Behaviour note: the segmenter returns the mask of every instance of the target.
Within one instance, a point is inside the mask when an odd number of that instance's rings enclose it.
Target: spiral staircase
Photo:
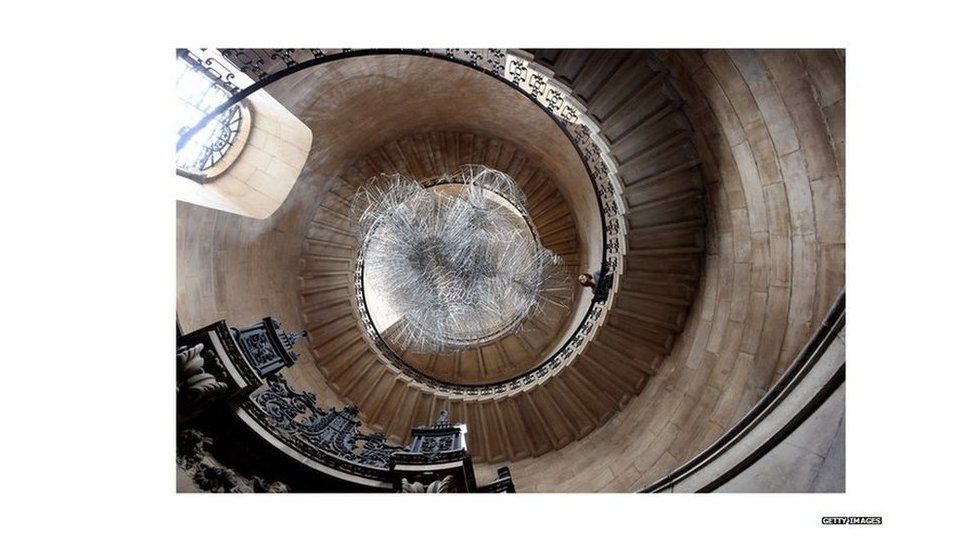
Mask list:
[[[588,103],[591,114],[607,128],[606,138],[626,186],[627,260],[618,274],[621,284],[616,302],[591,342],[561,374],[529,389],[482,397],[451,397],[449,385],[489,384],[516,376],[540,363],[562,329],[563,319],[553,314],[549,323],[539,323],[489,345],[451,355],[403,356],[404,360],[441,383],[434,387],[419,382],[379,357],[364,337],[350,273],[356,271],[357,245],[353,220],[349,219],[351,194],[378,174],[401,173],[420,179],[450,173],[463,164],[482,164],[509,174],[521,185],[543,244],[562,256],[570,268],[578,271],[577,232],[573,214],[550,177],[512,144],[499,139],[463,132],[426,133],[402,137],[366,155],[336,179],[307,228],[300,276],[302,313],[317,366],[337,394],[359,405],[362,418],[395,439],[404,437],[412,425],[428,422],[443,408],[468,424],[471,433],[470,450],[477,461],[502,462],[540,455],[584,437],[624,406],[644,385],[680,330],[696,288],[704,244],[701,186],[688,126],[660,68],[651,67],[640,54],[618,53],[579,67],[568,83]]]
[[[337,59],[269,84],[266,90],[313,130],[313,151],[293,194],[266,226],[195,211],[185,211],[185,223],[213,231],[213,248],[202,254],[186,253],[190,271],[204,264],[214,278],[223,266],[256,260],[276,264],[264,304],[308,331],[307,353],[285,375],[329,402],[358,404],[361,420],[396,442],[406,441],[413,426],[433,423],[442,409],[468,426],[468,447],[476,463],[516,462],[514,469],[539,478],[529,486],[540,491],[567,481],[564,474],[548,475],[564,461],[567,471],[582,472],[607,460],[591,458],[600,444],[627,440],[627,452],[655,445],[634,435],[646,428],[650,436],[686,444],[671,457],[692,456],[745,411],[742,404],[730,411],[712,382],[716,368],[752,376],[701,330],[704,306],[733,299],[721,285],[717,261],[706,274],[706,254],[719,254],[722,279],[735,288],[735,310],[707,322],[742,322],[738,264],[725,267],[726,249],[741,242],[728,231],[728,214],[722,210],[718,228],[706,225],[707,211],[724,208],[711,185],[730,169],[709,147],[729,114],[706,106],[688,83],[701,82],[686,74],[687,60],[638,50],[430,51],[366,52],[311,50]],[[465,164],[482,164],[509,174],[527,195],[530,214],[543,244],[562,256],[571,271],[613,276],[609,299],[598,301],[590,288],[576,288],[571,315],[552,314],[505,338],[456,354],[391,353],[370,327],[357,280],[359,245],[351,211],[351,195],[377,175],[398,173],[421,179],[450,173]],[[674,365],[675,353],[682,362],[697,354],[686,393],[697,398],[711,386],[726,418],[717,423],[693,407],[633,424],[626,421],[650,407],[648,399],[673,404],[676,384],[686,370]],[[788,330],[757,384],[735,387],[735,403],[757,400],[761,393],[742,392],[770,386],[812,331],[811,322]],[[293,66],[284,58],[261,57],[248,50],[225,50],[225,55],[255,80]],[[253,317],[258,305],[234,306],[227,300],[208,309],[182,304],[181,318],[203,321],[216,315]],[[237,273],[214,285],[259,290],[262,283]],[[816,310],[822,316],[837,290],[837,278],[813,283],[826,288]],[[630,468],[626,474],[642,479],[670,465],[657,454],[645,470]],[[667,426],[683,426],[685,419],[704,422],[693,433],[665,435]],[[595,474],[591,488],[626,489],[623,484],[607,485]],[[675,350],[689,321],[697,329]],[[779,290],[754,287],[765,299]],[[363,81],[358,97],[347,83]],[[449,110],[470,121],[447,120]],[[767,228],[754,225],[746,240]],[[627,406],[639,395],[639,407]],[[608,232],[618,218],[623,225]],[[388,97],[391,88],[403,96]]]

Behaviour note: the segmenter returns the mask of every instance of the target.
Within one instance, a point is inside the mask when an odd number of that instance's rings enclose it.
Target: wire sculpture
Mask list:
[[[364,290],[371,320],[386,341],[406,350],[427,353],[450,353],[489,344],[521,328],[532,315],[553,314],[553,307],[568,310],[573,290],[561,257],[542,246],[528,212],[526,197],[512,178],[502,172],[478,165],[465,165],[453,174],[419,181],[397,174],[376,176],[358,190],[352,201],[353,220],[358,220],[364,271]]]

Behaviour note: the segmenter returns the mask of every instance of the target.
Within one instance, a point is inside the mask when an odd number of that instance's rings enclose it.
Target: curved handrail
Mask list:
[[[252,394],[241,404],[240,409],[272,436],[300,454],[332,469],[366,479],[388,481],[390,461],[393,452],[405,450],[405,447],[389,443],[382,432],[367,433],[360,432],[361,423],[358,419],[358,408],[354,405],[348,405],[340,410],[333,408],[326,410],[320,408],[313,393],[293,389],[284,378],[277,375],[266,377],[266,384]]]
[[[845,293],[843,289],[815,334],[811,338],[790,366],[770,389],[736,424],[705,449],[661,478],[638,492],[645,493],[666,491],[712,462],[726,452],[739,440],[749,432],[795,389],[798,384],[812,369],[837,335],[845,325]],[[699,490],[705,492],[714,490],[756,461],[775,446],[770,441],[781,441],[821,405],[845,379],[845,368],[843,364],[814,397],[781,429],[768,441],[744,459]]]

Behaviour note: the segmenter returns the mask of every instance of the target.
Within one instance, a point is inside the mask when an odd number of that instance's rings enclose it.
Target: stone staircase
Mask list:
[[[529,212],[545,245],[563,257],[571,271],[578,269],[580,238],[573,216],[553,182],[513,146],[500,139],[463,132],[435,132],[403,137],[376,150],[349,168],[327,194],[307,228],[301,270],[301,308],[316,364],[337,394],[360,406],[360,417],[372,427],[384,430],[392,440],[404,440],[413,425],[431,423],[442,408],[468,425],[470,450],[476,461],[499,462],[537,456],[578,440],[604,423],[642,389],[681,330],[697,288],[705,246],[703,190],[690,128],[664,70],[648,52],[537,50],[532,61],[551,72],[598,123],[624,189],[627,229],[626,255],[618,273],[619,289],[604,323],[573,363],[542,383],[491,396],[456,396],[427,386],[379,358],[365,336],[356,304],[354,278],[358,251],[355,230],[349,218],[350,198],[358,187],[379,173],[399,173],[422,177],[449,173],[461,164],[478,163],[504,171],[519,183],[529,200]],[[466,384],[506,380],[544,361],[557,335],[567,329],[565,316],[552,315],[553,322],[534,322],[520,332],[480,348],[453,355],[404,354],[401,358],[413,367],[445,383]],[[593,294],[579,290],[575,298],[587,303]]]

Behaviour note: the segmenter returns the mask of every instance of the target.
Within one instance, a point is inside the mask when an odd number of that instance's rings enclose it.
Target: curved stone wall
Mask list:
[[[692,123],[707,189],[709,222],[705,268],[701,289],[685,328],[657,374],[621,413],[580,441],[552,453],[514,463],[511,469],[520,491],[634,491],[653,482],[706,447],[753,406],[804,345],[844,285],[845,230],[844,223],[844,54],[833,51],[707,51],[661,51],[657,57],[668,67]]]

